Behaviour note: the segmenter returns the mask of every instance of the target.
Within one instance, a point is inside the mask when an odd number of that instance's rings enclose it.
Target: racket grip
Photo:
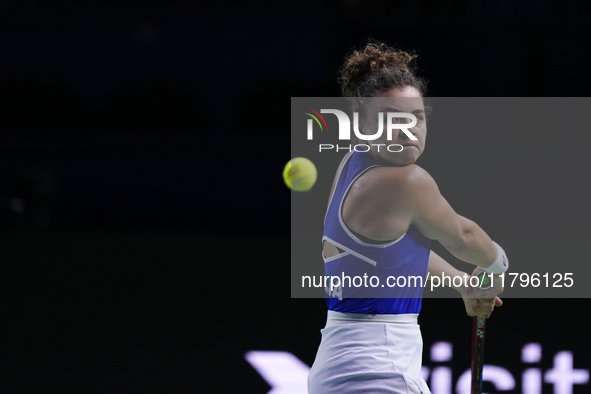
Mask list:
[[[471,394],[482,394],[482,377],[484,362],[483,355],[484,357],[484,344],[486,324],[486,319],[481,317],[473,317],[473,332],[471,369],[472,377]]]

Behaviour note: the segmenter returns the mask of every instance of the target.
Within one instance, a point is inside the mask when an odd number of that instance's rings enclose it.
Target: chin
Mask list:
[[[416,157],[413,155],[411,156],[404,156],[396,159],[391,162],[395,163],[393,164],[399,166],[404,166],[408,165],[413,164],[415,163],[418,157]]]
[[[412,164],[416,161],[415,160],[405,159],[401,160],[399,159],[395,159],[393,160],[389,160],[388,163],[391,166],[404,166]]]

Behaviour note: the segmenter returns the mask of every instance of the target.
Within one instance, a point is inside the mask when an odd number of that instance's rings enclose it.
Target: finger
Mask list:
[[[494,303],[496,307],[499,307],[503,305],[503,301],[498,297],[495,297]]]
[[[478,317],[489,318],[491,316],[492,312],[492,310],[480,310],[478,314],[477,315]]]
[[[474,294],[475,294],[477,298],[481,298],[483,299],[490,298],[494,299],[500,292],[498,288],[494,287],[491,287],[487,289],[482,289],[478,288],[474,290]]]
[[[494,303],[495,299],[478,299],[479,303],[477,306],[473,307],[474,312],[477,316],[482,317],[488,318],[492,313],[494,309]]]
[[[495,298],[479,298],[478,301],[479,301],[479,305],[485,307],[492,307],[495,303]]]

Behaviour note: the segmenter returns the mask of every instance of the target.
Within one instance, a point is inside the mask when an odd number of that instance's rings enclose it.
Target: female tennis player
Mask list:
[[[326,276],[351,277],[367,275],[376,277],[383,286],[374,284],[359,287],[344,283],[338,288],[327,289],[328,316],[317,355],[308,378],[309,394],[389,393],[431,393],[421,374],[422,340],[417,318],[420,311],[423,288],[419,285],[410,285],[410,279],[445,276],[454,278],[467,276],[430,250],[430,240],[437,240],[456,258],[477,266],[472,275],[484,271],[499,275],[507,269],[508,263],[505,253],[476,223],[457,214],[440,193],[434,179],[422,168],[414,164],[425,149],[427,122],[424,103],[425,81],[415,75],[413,64],[414,55],[388,47],[381,43],[372,43],[347,58],[341,72],[342,93],[347,98],[376,98],[375,103],[360,112],[359,132],[368,137],[378,128],[378,112],[393,112],[411,114],[416,117],[416,124],[405,133],[402,128],[394,132],[389,141],[385,132],[377,140],[370,138],[358,141],[370,147],[367,152],[351,152],[344,157],[335,176],[326,214],[323,241],[323,255]],[[469,316],[489,317],[495,307],[503,303],[497,296],[502,292],[499,280],[493,280],[494,287],[484,291],[464,279],[461,286],[453,286],[462,296]],[[400,144],[404,149],[384,149],[389,144]],[[410,122],[412,118],[401,117],[394,122]]]

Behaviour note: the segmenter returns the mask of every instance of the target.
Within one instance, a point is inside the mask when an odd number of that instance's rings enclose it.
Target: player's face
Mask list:
[[[412,87],[406,87],[402,88],[395,88],[381,94],[377,110],[384,113],[391,112],[401,112],[410,113],[416,116],[417,120],[417,124],[408,130],[418,139],[413,141],[400,129],[394,129],[392,133],[392,140],[387,140],[386,125],[386,121],[384,118],[384,131],[379,139],[360,143],[367,143],[371,148],[370,152],[375,159],[387,165],[402,166],[413,164],[422,153],[425,147],[426,134],[427,130],[426,125],[425,109],[422,96],[418,90]],[[378,130],[378,116],[371,116],[366,119],[368,130]],[[399,144],[403,146],[402,152],[391,152],[384,148],[393,144]],[[412,119],[400,118],[399,123],[410,123]],[[399,150],[399,147],[392,147],[391,150]],[[377,144],[386,144],[381,146],[378,148]]]

